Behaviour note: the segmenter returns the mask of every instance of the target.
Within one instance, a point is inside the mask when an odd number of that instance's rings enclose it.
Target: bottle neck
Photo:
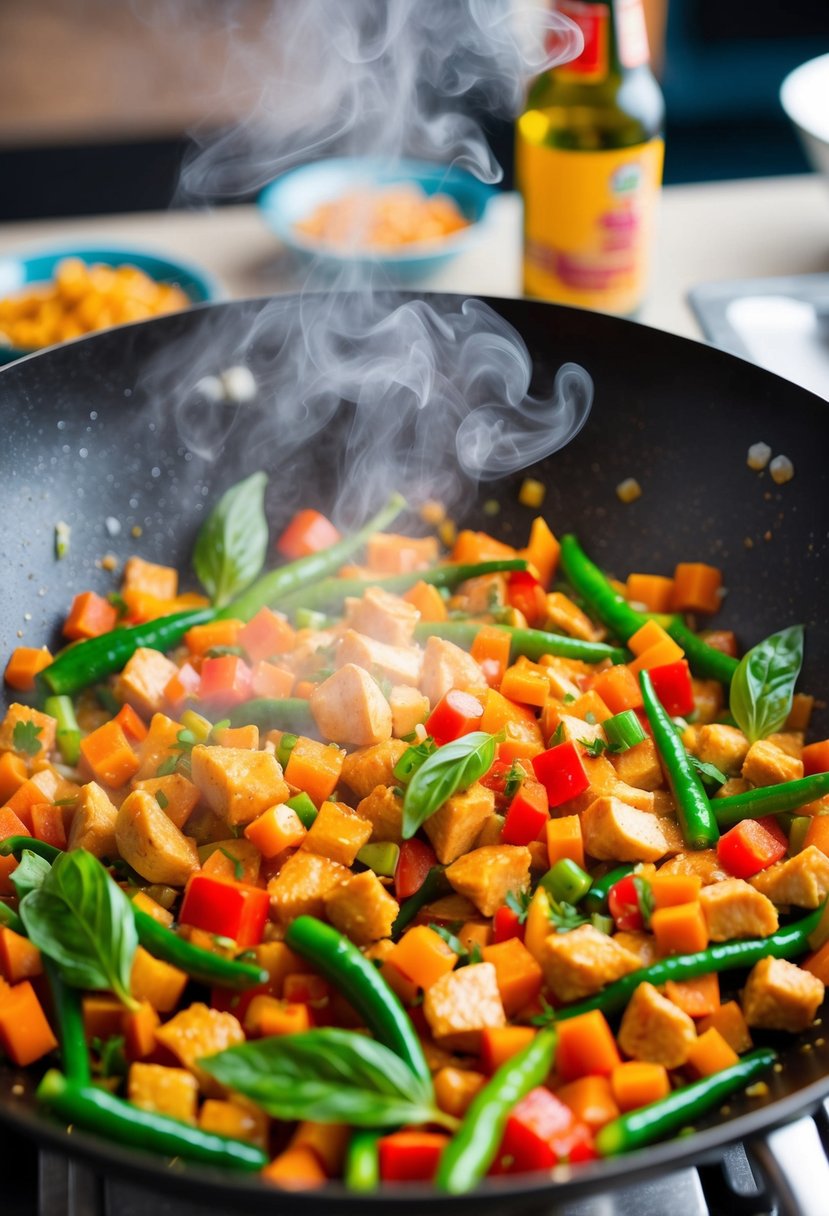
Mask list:
[[[555,69],[556,74],[560,79],[585,84],[596,84],[649,63],[649,47],[642,0],[552,0],[553,6],[558,12],[574,21],[582,31],[585,46],[578,58]]]

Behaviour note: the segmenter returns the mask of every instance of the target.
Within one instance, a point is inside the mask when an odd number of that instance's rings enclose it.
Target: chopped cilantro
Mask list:
[[[525,776],[524,769],[514,760],[510,769],[505,777],[504,786],[504,793],[505,797],[512,799],[517,792]]]
[[[565,901],[555,901],[551,899],[549,903],[549,911],[548,916],[557,933],[566,933],[584,924],[589,923],[589,917],[583,914],[573,905]]]
[[[564,740],[564,723],[560,721],[554,733],[551,737],[549,741],[548,747],[553,747],[561,744]]]
[[[649,928],[654,908],[654,902],[651,884],[644,878],[637,874],[633,874],[633,883],[636,891],[638,904],[645,928]]]
[[[169,804],[169,800],[163,790],[156,790],[156,799],[158,806],[165,811]]]
[[[608,745],[602,738],[597,738],[592,740],[584,739],[578,739],[578,743],[582,746],[587,754],[595,758],[600,757],[604,751],[609,750]]]
[[[241,881],[244,875],[244,866],[240,858],[224,847],[220,846],[219,851],[233,864],[234,878],[237,881]]]
[[[526,920],[532,898],[532,894],[528,891],[515,892],[511,891],[507,893],[505,901],[506,906],[517,916],[519,923],[523,924]]]
[[[704,785],[710,788],[715,788],[725,784],[728,778],[720,769],[710,762],[704,762],[697,757],[689,753],[688,758],[692,766],[700,777]]]
[[[103,1078],[120,1077],[126,1077],[129,1068],[124,1051],[125,1040],[123,1035],[115,1035],[103,1040],[96,1035],[90,1043],[97,1060],[93,1066],[94,1073]]]
[[[30,756],[35,756],[42,750],[43,744],[38,738],[44,728],[36,725],[32,720],[20,720],[15,723],[13,734],[13,746],[16,751],[25,753]]]

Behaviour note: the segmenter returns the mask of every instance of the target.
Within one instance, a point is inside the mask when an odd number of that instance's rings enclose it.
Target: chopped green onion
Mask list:
[[[180,720],[182,727],[192,733],[200,744],[206,743],[213,729],[213,724],[204,717],[192,709],[187,709],[181,716]]]
[[[604,721],[602,725],[609,745],[615,751],[625,751],[645,740],[646,734],[636,714],[632,709],[628,709]]]
[[[356,860],[378,875],[385,877],[393,877],[397,866],[400,852],[399,846],[392,842],[377,842],[367,844],[360,849],[356,856]]]
[[[311,609],[303,607],[297,607],[295,614],[296,627],[299,629],[321,630],[327,622],[327,618],[324,613]]]
[[[76,718],[73,704],[69,695],[59,695],[46,698],[44,705],[44,712],[57,721],[56,739],[58,748],[65,763],[71,765],[77,764],[80,757],[80,744],[82,733]]]
[[[600,913],[592,913],[590,922],[593,928],[606,935],[611,935],[615,929],[615,923],[612,917],[604,915]]]
[[[295,812],[305,828],[309,829],[313,823],[316,817],[318,812],[316,807],[308,794],[304,792],[300,793],[287,800],[286,805]]]
[[[554,901],[575,904],[586,895],[592,884],[590,876],[579,866],[569,858],[562,858],[541,878],[540,883]]]
[[[287,732],[284,732],[281,737],[277,748],[276,757],[283,770],[289,761],[292,752],[298,741],[298,735]]]
[[[804,815],[802,816],[794,816],[791,821],[789,832],[789,854],[793,855],[802,851],[805,845],[805,840],[806,834],[812,822],[812,817]]]

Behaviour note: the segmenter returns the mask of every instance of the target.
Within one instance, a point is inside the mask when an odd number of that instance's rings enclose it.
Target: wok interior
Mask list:
[[[595,381],[595,405],[585,428],[567,448],[521,474],[467,489],[455,520],[521,544],[534,512],[518,504],[517,492],[526,473],[546,483],[543,511],[555,532],[575,531],[598,563],[621,578],[633,570],[669,573],[678,560],[704,560],[724,568],[728,594],[717,622],[735,629],[743,647],[799,620],[807,626],[806,660],[799,687],[825,700],[829,653],[825,606],[829,541],[829,414],[824,403],[792,384],[709,348],[609,317],[529,302],[488,301],[518,329],[542,372],[572,359],[586,368]],[[275,409],[274,444],[257,450],[257,466],[269,470],[278,462],[279,404],[268,400],[267,381],[277,353],[263,325],[250,345],[244,339],[264,303],[221,304],[96,336],[23,361],[0,373],[0,408],[4,423],[0,496],[6,522],[4,591],[0,601],[0,642],[5,655],[18,643],[58,645],[58,626],[74,591],[91,588],[105,594],[115,585],[99,560],[110,552],[122,561],[133,552],[185,570],[205,506],[252,467],[240,463],[251,425]],[[243,356],[261,385],[258,398],[222,419],[228,433],[219,459],[213,463],[186,451],[149,368],[157,367],[160,351],[178,351],[174,371],[187,377],[187,351],[216,373]],[[344,407],[301,462],[302,501],[285,501],[278,474],[271,478],[267,504],[273,532],[301,505],[329,507],[351,415]],[[829,1092],[829,1050],[818,1024],[798,1040],[777,1036],[784,1068],[768,1075],[769,1095],[729,1100],[730,1118],[763,1108],[826,1077]],[[795,479],[781,487],[745,467],[747,448],[761,439],[794,462]],[[72,525],[69,553],[58,564],[54,550],[55,525],[60,519]],[[619,502],[614,488],[628,476],[643,486],[642,498],[627,506]],[[8,1117],[13,1070],[0,1069],[0,1112]],[[812,719],[817,738],[829,730],[825,704]],[[502,506],[495,520],[482,507],[493,497]],[[687,1141],[676,1141],[663,1152],[688,1153]],[[584,1171],[584,1182],[608,1165]]]

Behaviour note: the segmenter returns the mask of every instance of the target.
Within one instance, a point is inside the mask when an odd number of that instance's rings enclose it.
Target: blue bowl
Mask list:
[[[282,243],[304,260],[334,272],[349,268],[367,273],[379,268],[396,278],[407,279],[427,275],[449,262],[478,238],[491,200],[497,192],[465,171],[454,167],[416,160],[401,160],[392,165],[378,158],[330,158],[311,163],[286,172],[262,190],[258,202],[266,221]],[[400,251],[343,252],[297,232],[295,225],[310,214],[319,204],[332,201],[354,190],[389,186],[402,183],[418,184],[427,195],[442,193],[452,197],[469,223],[467,227],[444,238],[403,247]]]
[[[101,264],[113,267],[126,264],[136,267],[158,282],[178,285],[194,304],[222,298],[223,293],[217,281],[206,271],[190,263],[131,246],[61,245],[32,249],[0,257],[0,299],[36,284],[45,284],[53,278],[57,264],[67,258],[77,258],[90,265]],[[32,352],[27,349],[17,348],[0,344],[0,364],[5,364]]]

